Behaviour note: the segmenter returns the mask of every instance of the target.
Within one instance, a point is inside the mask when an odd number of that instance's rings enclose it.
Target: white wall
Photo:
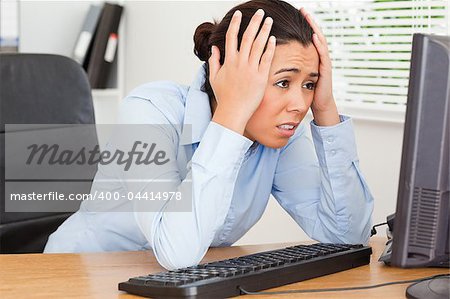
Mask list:
[[[197,70],[202,63],[193,52],[193,38],[196,27],[202,23],[208,21],[212,22],[214,18],[220,19],[224,14],[238,2],[219,1],[221,2],[199,1],[174,2],[152,1],[127,1],[125,5],[126,21],[126,78],[125,87],[128,91],[140,84],[155,80],[173,80],[183,84],[190,84]]]
[[[89,3],[85,1],[20,1],[20,21],[19,25],[20,37],[19,51],[25,53],[29,52],[36,53],[52,53],[67,56],[71,56],[77,38],[83,23],[86,14],[89,8]]]
[[[127,91],[147,81],[160,80],[172,80],[183,84],[190,85],[192,79],[201,63],[193,53],[193,34],[198,25],[206,21],[211,21],[215,18],[220,20],[227,11],[239,2],[205,2],[201,1],[168,3],[149,1],[126,2],[126,79],[125,86]],[[396,199],[403,129],[403,124],[359,119],[354,119],[355,130],[361,166],[375,199],[374,223],[384,222],[386,215],[394,212]],[[272,197],[265,213],[257,224],[240,240],[238,244],[281,242],[307,239],[306,235]],[[384,228],[380,228],[380,233],[384,233]]]

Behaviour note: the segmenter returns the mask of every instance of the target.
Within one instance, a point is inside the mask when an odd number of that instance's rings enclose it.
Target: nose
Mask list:
[[[292,92],[292,93],[289,98],[288,104],[286,108],[288,112],[296,112],[302,114],[306,113],[309,107],[308,106],[307,96],[301,92],[295,91],[297,92]]]

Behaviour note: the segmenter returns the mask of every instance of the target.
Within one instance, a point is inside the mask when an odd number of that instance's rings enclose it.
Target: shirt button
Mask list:
[[[331,136],[330,135],[327,139],[328,144],[329,143],[332,143],[334,140],[335,139]]]
[[[336,150],[331,150],[331,154],[333,157],[336,153]]]

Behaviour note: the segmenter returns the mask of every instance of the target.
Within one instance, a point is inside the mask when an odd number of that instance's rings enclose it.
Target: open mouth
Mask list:
[[[278,125],[277,127],[279,134],[284,137],[291,137],[295,132],[296,127],[297,129],[298,123],[284,123],[286,124]]]
[[[282,124],[284,125],[276,126],[279,128],[285,130],[292,130],[296,127],[294,125],[290,125]]]

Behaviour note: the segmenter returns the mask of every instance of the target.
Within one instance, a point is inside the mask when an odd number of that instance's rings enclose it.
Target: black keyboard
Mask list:
[[[259,291],[309,279],[369,264],[372,251],[370,247],[359,245],[335,244],[318,243],[311,245],[300,245],[223,260],[202,264],[195,266],[130,278],[127,282],[119,283],[119,290],[142,296],[161,298],[220,298],[236,296],[244,294],[240,289],[241,288],[247,291]]]

